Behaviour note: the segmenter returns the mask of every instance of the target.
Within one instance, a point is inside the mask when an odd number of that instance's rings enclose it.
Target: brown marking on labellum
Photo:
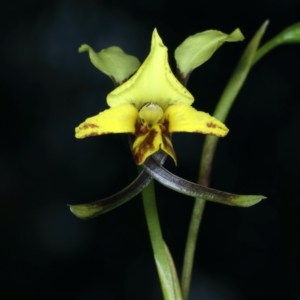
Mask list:
[[[172,153],[172,154],[175,159],[176,162],[177,160],[176,154],[173,148],[172,144],[167,137],[163,134],[162,135],[162,140],[165,148],[168,153]]]
[[[144,140],[135,150],[136,150],[134,153],[134,158],[137,164],[140,164],[146,152],[153,150],[154,148],[153,142],[155,138],[158,133],[156,130],[152,129],[148,134]]]
[[[81,127],[82,129],[95,128],[99,128],[99,126],[98,125],[86,123],[87,124],[85,124]]]
[[[162,133],[166,133],[167,131],[166,127],[162,124],[160,124],[160,126]]]
[[[169,133],[169,120],[166,118],[163,123],[164,124],[160,124],[160,127],[162,131],[162,133],[168,135]]]
[[[139,131],[139,129],[141,125],[138,119],[137,119],[135,123],[135,134],[136,136]]]
[[[138,136],[144,135],[149,132],[149,130],[147,124],[140,124],[136,123],[135,128],[135,135]]]

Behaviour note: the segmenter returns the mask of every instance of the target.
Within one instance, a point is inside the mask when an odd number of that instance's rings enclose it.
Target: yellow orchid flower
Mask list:
[[[214,135],[223,138],[229,131],[225,125],[207,113],[199,111],[190,106],[194,100],[193,96],[177,79],[171,71],[168,61],[167,47],[163,43],[156,29],[153,30],[150,54],[148,56],[140,67],[137,59],[124,53],[120,48],[112,47],[115,52],[122,53],[122,59],[134,60],[135,67],[122,77],[116,75],[105,66],[105,73],[113,79],[119,78],[117,82],[121,84],[107,96],[107,102],[110,108],[94,116],[87,119],[75,129],[76,139],[113,133],[129,133],[135,136],[132,150],[135,161],[138,165],[143,164],[148,157],[161,149],[172,157],[176,165],[177,163],[176,156],[170,138],[171,134],[177,132],[191,132]],[[206,61],[221,44],[226,41],[235,41],[244,39],[242,35],[237,29],[230,35],[226,35],[218,31],[208,31],[191,36],[177,48],[177,65],[184,64],[181,68],[187,76],[194,68]],[[107,55],[113,60],[108,51],[102,51],[97,54],[88,45],[83,45],[78,51],[89,51],[90,57],[94,65],[104,72],[99,64],[95,64],[95,59],[102,58]],[[203,46],[201,59],[196,58],[200,55],[191,42],[196,39],[207,42],[208,47]],[[190,52],[189,60],[182,54],[187,48]],[[129,79],[124,82],[136,69],[136,73]],[[211,37],[210,41],[207,36]]]

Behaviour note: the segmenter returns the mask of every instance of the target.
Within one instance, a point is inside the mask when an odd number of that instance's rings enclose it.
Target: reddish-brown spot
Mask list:
[[[84,135],[84,139],[86,137],[96,136],[98,136],[100,135],[96,132],[94,132]]]
[[[208,126],[206,127],[212,128],[216,128],[224,130],[225,129],[221,126],[217,126],[219,125],[212,123],[214,122],[211,122],[206,124]]]
[[[214,133],[215,132],[210,132],[205,134],[216,136],[219,137],[223,137],[223,135]]]
[[[211,122],[206,124],[208,126],[206,127],[212,128],[216,128],[217,126],[217,125]]]
[[[223,137],[223,135],[214,133],[215,132],[209,132],[203,133],[205,132],[199,131],[198,130],[193,132],[203,134],[216,136],[220,137]]]
[[[156,130],[152,129],[147,135],[143,142],[134,150],[136,150],[134,153],[134,158],[137,164],[140,164],[146,152],[153,150],[154,148],[153,142],[158,132]]]
[[[161,129],[162,133],[165,133],[167,131],[165,126],[163,124],[159,124]]]
[[[95,128],[99,128],[99,126],[94,124],[87,124],[89,123],[85,124],[82,126],[82,129]]]

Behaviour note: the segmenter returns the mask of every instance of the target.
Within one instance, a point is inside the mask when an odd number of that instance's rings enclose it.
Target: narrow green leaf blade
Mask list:
[[[282,31],[277,35],[262,46],[260,47],[255,55],[253,62],[253,64],[257,63],[262,57],[272,50],[278,46],[286,44],[295,44],[300,43],[300,22],[299,22],[288,27]]]
[[[165,244],[165,248],[171,270],[172,277],[174,290],[176,300],[181,300],[183,299],[180,285],[177,272],[172,256],[166,243]]]
[[[164,300],[177,300],[176,298],[172,280],[169,273],[165,270],[163,263],[162,265],[158,258],[154,255],[156,265],[160,281],[164,298]]]

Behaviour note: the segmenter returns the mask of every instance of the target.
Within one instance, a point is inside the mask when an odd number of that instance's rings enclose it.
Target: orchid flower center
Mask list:
[[[145,124],[150,128],[155,124],[157,124],[162,118],[164,113],[162,108],[158,105],[152,102],[149,102],[143,106],[139,112],[139,116],[141,120],[142,123]]]

